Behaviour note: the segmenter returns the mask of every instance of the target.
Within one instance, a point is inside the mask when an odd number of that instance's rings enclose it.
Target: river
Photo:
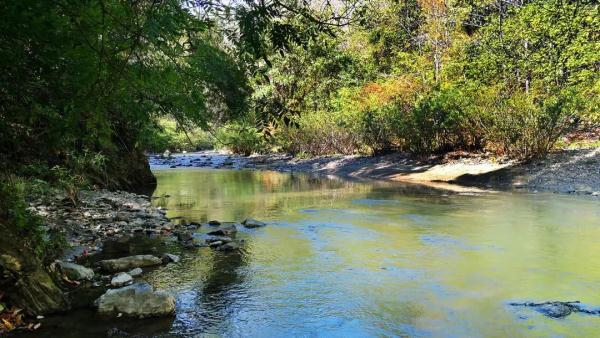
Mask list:
[[[175,319],[132,321],[119,319],[108,322],[89,321],[92,315],[84,311],[71,318],[70,334],[87,332],[77,325],[88,325],[88,336],[106,330],[106,325],[121,327],[131,332],[152,335],[196,336],[204,334],[263,337],[306,336],[432,336],[439,337],[600,336],[600,317],[577,313],[558,320],[550,318],[529,308],[508,305],[514,301],[581,301],[586,306],[600,306],[600,202],[596,199],[564,195],[497,192],[477,194],[457,194],[414,185],[321,178],[298,174],[237,170],[170,169],[155,171],[159,183],[154,193],[154,204],[167,208],[169,217],[181,216],[188,220],[202,222],[210,220],[240,221],[247,217],[266,221],[268,226],[256,229],[240,229],[237,236],[245,241],[240,252],[226,253],[206,248],[182,252],[183,262],[158,269],[144,276],[150,283],[174,294],[178,302]]]

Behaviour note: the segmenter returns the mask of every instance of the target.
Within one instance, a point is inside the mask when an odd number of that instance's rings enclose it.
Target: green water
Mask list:
[[[600,336],[600,317],[575,313],[563,319],[552,319],[530,309],[510,307],[509,301],[579,300],[593,308],[600,305],[600,201],[596,199],[548,194],[491,193],[475,196],[449,194],[431,189],[388,183],[358,182],[312,178],[308,176],[263,172],[215,170],[165,170],[156,172],[158,186],[154,196],[171,196],[155,199],[155,204],[168,208],[168,216],[183,216],[189,220],[204,221],[213,219],[231,221],[252,217],[270,222],[268,227],[244,231],[237,236],[247,241],[240,253],[220,253],[207,248],[185,255],[183,264],[158,270],[148,277],[153,284],[174,293],[177,299],[177,316],[163,331],[186,336],[208,333],[230,336],[431,336],[454,337],[477,336],[501,337],[536,336]]]
[[[564,319],[552,319],[528,308],[510,306],[508,302],[580,301],[589,309],[600,308],[600,199],[548,194],[487,193],[476,196],[452,194],[424,187],[388,183],[356,182],[277,173],[227,170],[170,169],[155,171],[158,181],[154,203],[168,209],[168,217],[182,216],[191,221],[239,221],[249,217],[267,221],[268,227],[256,229],[240,229],[236,238],[246,240],[240,252],[225,253],[206,248],[180,252],[170,245],[159,248],[182,255],[182,262],[147,271],[142,277],[155,286],[174,295],[177,301],[175,318],[136,320],[100,317],[90,308],[44,319],[43,329],[25,337],[106,337],[109,329],[116,327],[134,336],[187,337],[219,336],[232,337],[321,337],[421,336],[429,337],[600,337],[600,316],[574,313]],[[198,232],[210,231],[204,225]]]

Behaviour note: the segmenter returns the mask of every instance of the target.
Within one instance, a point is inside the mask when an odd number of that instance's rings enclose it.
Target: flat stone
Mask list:
[[[208,245],[211,247],[218,247],[224,244],[222,241],[213,241],[215,242],[210,242]]]
[[[138,283],[122,288],[109,290],[94,302],[100,314],[109,315],[117,315],[120,313],[130,317],[143,318],[172,315],[175,309],[175,299],[167,293],[159,291],[154,291],[150,285],[145,283]]]
[[[71,280],[77,281],[84,280],[92,280],[94,276],[94,272],[93,270],[78,264],[67,262],[58,261],[57,263],[64,274]]]
[[[254,228],[263,227],[267,225],[266,223],[250,218],[248,218],[242,222],[242,225],[247,228]]]
[[[128,284],[132,282],[133,280],[132,276],[127,273],[123,272],[121,272],[114,276],[111,280],[111,285],[115,287],[120,287]]]
[[[132,256],[115,259],[105,260],[98,262],[99,266],[104,270],[108,272],[113,272],[126,271],[134,268],[141,267],[146,267],[160,265],[162,264],[162,260],[156,256],[150,255],[135,255],[137,256]]]
[[[206,242],[209,243],[219,241],[223,243],[228,243],[234,240],[230,237],[226,236],[212,236],[208,238],[207,237]]]
[[[234,224],[229,226],[226,226],[210,232],[208,232],[209,235],[224,236],[232,236],[236,234],[237,233],[237,229]]]

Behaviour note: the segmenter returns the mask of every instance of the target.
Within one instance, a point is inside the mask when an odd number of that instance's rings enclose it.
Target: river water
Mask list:
[[[241,229],[237,236],[246,241],[240,252],[226,253],[206,248],[181,253],[184,261],[151,272],[145,278],[155,286],[173,293],[178,302],[175,319],[121,323],[128,332],[152,335],[198,336],[203,335],[269,337],[306,336],[430,336],[439,337],[600,336],[600,317],[576,313],[562,319],[551,319],[529,308],[510,306],[508,302],[578,301],[591,308],[600,305],[600,200],[591,198],[548,194],[507,193],[455,194],[418,186],[376,182],[358,182],[336,179],[316,178],[306,175],[237,170],[176,169],[155,171],[158,181],[154,204],[167,208],[169,217],[181,216],[189,220],[203,222],[208,220],[237,221],[250,217],[266,221],[267,228]],[[121,325],[118,320],[96,325]]]

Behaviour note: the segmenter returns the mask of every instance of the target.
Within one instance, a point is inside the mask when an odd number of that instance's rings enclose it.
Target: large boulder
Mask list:
[[[127,271],[135,268],[142,267],[146,267],[160,265],[162,264],[162,260],[156,256],[150,255],[134,255],[136,256],[122,257],[124,258],[104,260],[97,263],[105,271],[110,272],[114,272]]]
[[[61,270],[64,275],[71,280],[77,281],[84,280],[92,280],[94,276],[94,271],[84,266],[69,262],[57,261],[57,263]]]
[[[173,314],[175,309],[175,299],[170,295],[165,292],[159,291],[154,291],[151,285],[144,283],[137,283],[132,285],[118,289],[109,290],[95,301],[95,306],[97,307],[100,314],[109,315],[116,315],[120,313],[129,317],[144,318],[150,317],[165,316]]]

